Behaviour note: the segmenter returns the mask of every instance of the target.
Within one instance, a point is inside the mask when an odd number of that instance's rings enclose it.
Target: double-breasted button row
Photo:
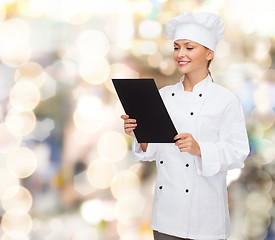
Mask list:
[[[160,187],[159,185],[159,189],[162,190],[163,188],[162,184]],[[189,189],[186,189],[185,192],[188,193],[189,191]]]
[[[174,91],[173,93],[171,93],[172,96],[176,96],[175,95]],[[199,97],[202,97],[202,94],[200,92]]]

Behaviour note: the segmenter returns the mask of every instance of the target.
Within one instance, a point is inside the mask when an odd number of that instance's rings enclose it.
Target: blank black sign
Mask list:
[[[136,137],[139,143],[173,143],[175,142],[173,138],[177,135],[176,129],[169,115],[154,81],[154,79],[112,79],[115,88],[126,114],[130,116],[130,118],[137,120],[137,127],[134,131]]]

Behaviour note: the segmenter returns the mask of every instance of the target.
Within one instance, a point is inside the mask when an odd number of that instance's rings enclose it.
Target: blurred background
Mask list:
[[[251,149],[251,153],[243,170],[233,170],[228,173],[228,186],[232,228],[231,240],[250,240],[275,239],[275,208],[273,202],[275,195],[275,130],[274,126],[275,88],[275,0],[87,0],[0,0],[0,201],[0,240],[152,240],[152,233],[149,227],[154,183],[156,174],[154,163],[134,163],[131,158],[131,138],[123,133],[123,123],[119,116],[124,112],[109,79],[113,78],[154,77],[159,88],[179,81],[180,76],[172,59],[173,43],[163,37],[164,22],[184,11],[205,11],[219,14],[225,22],[225,37],[219,44],[211,69],[214,81],[233,90],[241,100],[245,114]]]

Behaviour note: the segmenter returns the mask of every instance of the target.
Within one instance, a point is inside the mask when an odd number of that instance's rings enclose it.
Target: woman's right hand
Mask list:
[[[126,134],[130,136],[135,137],[133,130],[137,127],[136,119],[131,119],[130,120],[129,115],[122,115],[121,117],[124,121],[124,129]]]

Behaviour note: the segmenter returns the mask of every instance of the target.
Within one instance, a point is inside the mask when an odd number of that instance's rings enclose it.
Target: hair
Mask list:
[[[210,65],[213,60],[213,58],[209,60],[207,66],[208,73],[210,76],[212,80],[213,83],[214,81],[212,75],[209,69]]]

